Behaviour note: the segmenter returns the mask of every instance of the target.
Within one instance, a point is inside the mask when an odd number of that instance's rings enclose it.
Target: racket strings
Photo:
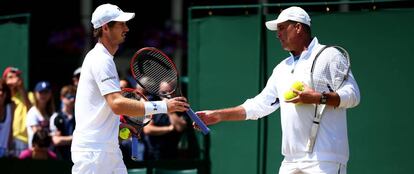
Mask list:
[[[311,78],[313,87],[314,87],[314,90],[318,92],[325,92],[329,91],[330,82],[331,76],[329,70],[329,69],[327,66],[327,61],[322,58],[318,58],[315,63],[314,71]]]
[[[328,49],[326,50],[335,56],[324,56],[322,53],[315,61],[312,74],[311,79],[312,84],[315,90],[319,92],[324,92],[334,91],[340,88],[347,77],[349,72],[350,66],[349,56],[345,49],[335,46],[336,49]]]
[[[137,60],[133,64],[133,71],[135,74],[137,79],[140,83],[149,93],[154,94],[162,94],[168,95],[174,92],[176,88],[177,83],[176,83],[178,75],[174,65],[162,54],[157,51],[153,50],[151,51],[141,52]],[[168,84],[169,90],[162,89],[163,87],[163,83]]]
[[[335,89],[339,89],[342,85],[345,80],[347,79],[350,67],[350,64],[349,59],[344,57],[346,55],[338,55],[338,58],[335,58],[334,61],[331,62],[331,69],[335,69],[335,71],[331,71],[331,75],[333,80],[333,86]]]

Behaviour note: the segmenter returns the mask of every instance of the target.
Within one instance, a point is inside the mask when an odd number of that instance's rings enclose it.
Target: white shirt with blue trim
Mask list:
[[[310,71],[313,60],[318,52],[324,45],[319,44],[316,36],[310,44],[307,50],[302,52],[299,59],[295,62],[292,55],[281,62],[275,67],[264,89],[255,97],[247,100],[242,105],[246,112],[246,119],[253,120],[266,116],[270,114],[280,107],[282,134],[282,153],[285,157],[285,161],[332,161],[346,164],[349,157],[349,152],[347,130],[346,109],[354,107],[358,105],[360,101],[360,94],[358,86],[351,72],[349,77],[341,88],[336,91],[340,97],[340,105],[336,108],[329,106],[326,107],[322,118],[313,154],[305,151],[314,117],[315,108],[315,104],[300,104],[286,103],[282,94],[290,89],[292,84],[296,81],[301,81],[310,86]],[[334,49],[327,49],[325,53],[319,56],[331,56],[335,53]]]

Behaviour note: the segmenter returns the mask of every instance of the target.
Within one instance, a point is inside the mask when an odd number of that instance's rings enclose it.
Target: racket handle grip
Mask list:
[[[138,161],[139,159],[139,155],[138,148],[139,144],[138,139],[136,136],[132,136],[131,152],[131,159],[134,161]]]
[[[315,123],[315,121],[312,126],[310,136],[307,143],[306,149],[305,151],[309,153],[312,153],[313,151],[316,140],[316,138],[318,131],[319,127],[319,123]]]
[[[201,120],[194,112],[190,107],[189,110],[186,111],[187,115],[194,121],[201,130],[204,135],[207,135],[210,131],[210,130]]]

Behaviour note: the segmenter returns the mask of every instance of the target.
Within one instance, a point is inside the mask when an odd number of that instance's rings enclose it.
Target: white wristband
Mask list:
[[[167,103],[164,101],[147,101],[149,102],[144,102],[145,110],[145,115],[157,114],[162,113],[167,113],[168,109],[167,107]]]

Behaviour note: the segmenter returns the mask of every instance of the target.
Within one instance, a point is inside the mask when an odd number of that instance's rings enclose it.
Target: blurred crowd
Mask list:
[[[76,92],[78,81],[81,75],[81,69],[80,67],[73,72],[72,83],[65,85],[58,91],[52,91],[52,83],[48,81],[39,81],[32,90],[26,90],[24,87],[21,70],[16,67],[7,67],[3,72],[0,84],[0,158],[37,159],[46,159],[71,160],[71,149],[72,134],[76,126],[74,110],[76,99]],[[151,122],[143,129],[138,147],[140,154],[139,160],[167,160],[197,158],[199,154],[199,150],[196,137],[190,121],[188,117],[181,113],[167,114],[154,115]],[[127,76],[120,79],[121,88],[132,88],[137,90],[144,94],[148,95],[133,79],[129,74]],[[124,140],[120,139],[119,143],[125,160],[130,160],[131,152],[131,139]],[[148,96],[148,98],[157,99],[152,96]],[[56,97],[61,101],[55,102]]]

